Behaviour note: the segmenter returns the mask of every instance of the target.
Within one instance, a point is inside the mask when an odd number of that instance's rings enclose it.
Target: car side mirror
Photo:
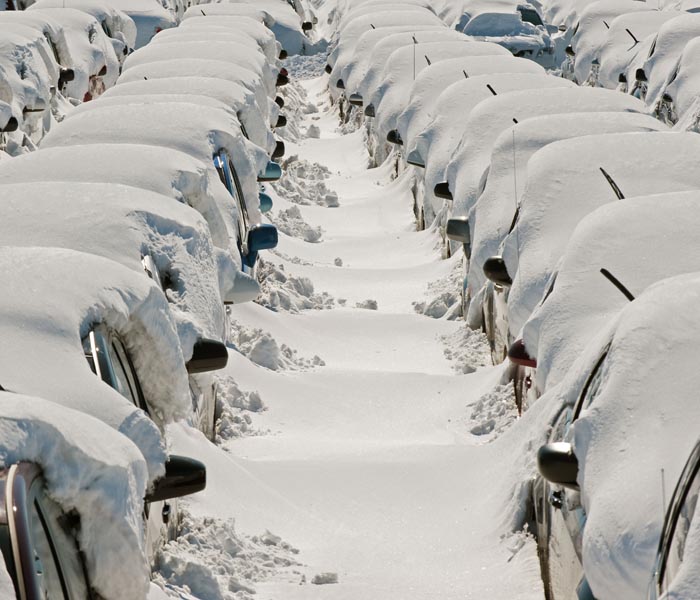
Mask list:
[[[276,87],[280,87],[288,84],[289,83],[289,79],[288,75],[284,74],[281,72],[277,75]]]
[[[272,198],[268,195],[260,191],[259,196],[259,208],[261,213],[266,213],[270,211],[273,206],[273,202]]]
[[[326,64],[324,68],[325,73],[329,74],[332,72],[332,68],[331,65],[327,64]]]
[[[278,243],[278,232],[276,227],[270,224],[261,224],[251,228],[248,233],[247,244],[249,254],[250,253],[256,253],[262,250],[275,248]]]
[[[278,58],[281,60],[288,58],[288,53],[285,49],[281,49],[279,53]]]
[[[105,76],[107,73],[107,68],[105,64],[100,70],[98,73],[98,76]]]
[[[276,181],[280,179],[282,175],[282,170],[279,164],[273,161],[268,161],[267,165],[263,173],[259,174],[257,180],[260,182],[267,182]]]
[[[165,475],[155,481],[152,490],[145,497],[145,502],[156,502],[189,495],[204,490],[206,486],[206,467],[202,462],[188,457],[171,455],[165,464]]]
[[[285,102],[284,98],[283,98],[280,96],[276,96],[274,100],[275,104],[281,109],[282,108],[284,108]]]
[[[17,130],[19,126],[18,120],[12,115],[3,128],[0,128],[0,133],[8,133],[13,132]]]
[[[287,119],[285,115],[279,114],[277,120],[275,124],[275,128],[284,127],[287,125]]]
[[[309,21],[307,21],[302,23],[301,28],[303,32],[307,32],[313,29],[313,23]]]
[[[537,366],[537,360],[529,355],[522,339],[518,339],[511,344],[508,350],[507,355],[510,361],[515,364],[523,367],[536,368]]]
[[[394,129],[389,131],[386,138],[388,142],[393,144],[403,146],[403,141],[398,130]]]
[[[449,182],[442,182],[435,185],[434,190],[434,195],[438,198],[449,200],[453,200],[453,196],[449,188]]]
[[[512,284],[512,279],[509,274],[504,259],[500,256],[494,256],[486,260],[483,266],[483,272],[487,279],[498,285],[505,287],[510,287]]]
[[[361,107],[363,106],[363,98],[360,94],[356,93],[354,93],[350,95],[349,100],[348,100],[351,105]]]
[[[58,83],[59,89],[66,83],[73,81],[75,78],[75,73],[73,69],[67,68],[61,68]]]
[[[189,374],[203,373],[222,369],[227,365],[228,357],[228,352],[225,344],[220,341],[210,339],[200,338],[194,345],[191,359],[186,364],[186,369]]]
[[[286,148],[284,142],[280,140],[276,140],[275,148],[272,153],[271,158],[276,159],[283,157],[285,153]]]
[[[417,149],[415,149],[408,153],[406,160],[408,164],[421,168],[426,168],[425,162],[420,153]]]
[[[470,235],[469,222],[467,217],[457,217],[448,219],[446,226],[446,235],[450,240],[464,244],[470,244],[471,240]]]
[[[537,459],[539,471],[544,478],[551,483],[557,484],[575,490],[579,490],[579,486],[577,482],[578,468],[578,461],[575,455],[571,443],[557,442],[544,445],[539,449]]]
[[[566,47],[565,51],[566,55],[570,57],[574,57],[575,56],[575,52],[572,46],[570,45]]]
[[[342,79],[338,79],[336,83],[336,87],[343,90],[345,89],[345,85],[343,79],[341,78]]]
[[[376,115],[375,109],[374,105],[370,103],[366,106],[365,107],[364,111],[364,115],[370,117],[374,118]]]

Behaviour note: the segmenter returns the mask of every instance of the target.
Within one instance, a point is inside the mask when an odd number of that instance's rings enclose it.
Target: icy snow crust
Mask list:
[[[75,510],[80,514],[79,546],[84,554],[90,583],[104,600],[125,598],[136,600],[144,597],[148,588],[149,574],[144,554],[142,531],[143,498],[146,491],[148,473],[141,453],[130,441],[91,416],[36,397],[0,392],[0,465],[7,467],[18,462],[32,462],[41,467],[49,496],[67,512]],[[0,586],[0,598],[16,598],[11,582],[8,587]]]
[[[528,174],[528,161],[538,150],[553,142],[582,136],[608,133],[664,131],[668,128],[650,116],[634,113],[602,112],[543,115],[527,119],[502,132],[495,141],[491,155],[488,176],[484,190],[468,215],[472,233],[472,251],[470,262],[468,284],[472,299],[487,282],[482,269],[484,263],[488,258],[499,254],[500,246],[514,220],[518,201],[524,190]]]
[[[698,264],[694,261],[698,240],[700,191],[683,192],[634,197],[602,206],[581,220],[571,236],[564,255],[558,267],[554,289],[545,302],[538,306],[523,329],[523,338],[530,353],[538,359],[537,378],[540,389],[548,389],[561,382],[573,362],[595,334],[605,328],[613,317],[630,303],[599,271],[603,266],[623,281],[625,286],[637,297],[652,284],[665,278],[696,271]],[[620,223],[624,223],[624,236],[619,235]]]
[[[242,85],[233,82],[211,77],[176,77],[135,81],[127,83],[121,83],[103,94],[101,101],[102,106],[107,98],[123,98],[132,97],[132,101],[136,101],[140,96],[165,95],[173,94],[199,96],[207,96],[223,103],[236,114],[252,142],[269,152],[274,149],[275,139],[267,123],[255,104],[255,97],[249,90]]]
[[[527,181],[521,199],[518,223],[504,241],[503,257],[513,278],[508,300],[510,332],[518,333],[542,296],[547,282],[564,251],[574,228],[583,217],[605,204],[616,201],[617,197],[600,171],[601,166],[609,173],[626,197],[644,194],[691,190],[700,188],[700,173],[691,167],[693,155],[700,150],[700,138],[694,134],[656,132],[611,134],[578,138],[553,143],[538,151],[529,161]],[[557,172],[557,177],[552,179],[551,172]]]
[[[104,258],[59,248],[0,248],[0,257],[7,289],[13,289],[12,298],[5,295],[0,299],[0,330],[6,343],[0,349],[0,379],[4,388],[18,393],[49,397],[58,404],[75,409],[98,418],[127,436],[139,447],[147,462],[151,478],[163,471],[164,449],[156,423],[92,373],[86,360],[81,340],[95,323],[103,323],[122,334],[140,377],[144,393],[154,411],[151,416],[161,424],[186,417],[190,402],[183,358],[173,321],[164,295],[147,277]]]
[[[0,238],[5,246],[26,247],[62,247],[105,257],[125,265],[140,276],[146,275],[141,260],[142,256],[151,255],[163,276],[168,274],[172,283],[166,294],[176,323],[184,360],[191,358],[193,345],[199,337],[218,339],[223,329],[224,315],[213,248],[206,223],[195,210],[152,192],[115,184],[44,182],[0,186],[0,206],[3,216],[0,226]],[[235,266],[230,264],[229,273],[234,273]]]
[[[211,159],[221,147],[227,150],[236,167],[252,221],[259,222],[257,175],[267,163],[267,157],[264,152],[243,138],[240,132],[240,126],[234,117],[222,111],[198,105],[181,103],[169,103],[100,107],[96,101],[94,108],[68,118],[45,137],[42,147],[62,147],[95,143],[136,143],[176,149],[198,159],[207,166],[210,187],[216,195],[216,206],[205,206],[201,212],[211,227],[227,226],[232,256],[237,254],[235,205],[220,181]]]
[[[549,114],[611,111],[628,112],[644,112],[645,106],[635,98],[604,89],[578,88],[538,89],[514,91],[485,100],[472,110],[465,126],[465,134],[446,170],[446,177],[455,200],[452,209],[452,215],[467,215],[477,200],[482,179],[489,165],[490,152],[497,137],[503,130],[512,126],[514,117],[519,122],[527,118]]]
[[[697,307],[700,291],[698,274],[665,279],[650,288],[634,302],[627,305],[603,338],[588,347],[585,354],[600,353],[604,343],[612,338],[599,394],[590,408],[583,411],[573,428],[574,445],[580,466],[578,480],[582,488],[582,502],[588,516],[583,538],[583,562],[589,582],[595,595],[602,598],[636,598],[645,596],[652,571],[664,512],[660,490],[660,474],[663,467],[667,482],[675,482],[697,438],[697,429],[688,426],[700,417],[693,394],[698,385],[693,364],[693,352],[700,334]],[[634,502],[620,502],[620,489]],[[648,443],[662,438],[664,443]]]
[[[409,150],[417,150],[426,162],[424,178],[424,205],[428,223],[442,207],[442,200],[435,197],[433,192],[435,185],[445,180],[444,174],[454,152],[457,148],[466,132],[470,114],[482,101],[492,98],[493,94],[487,86],[491,86],[497,94],[504,95],[512,91],[530,89],[573,88],[574,84],[564,79],[545,75],[528,73],[529,61],[512,59],[507,61],[501,57],[492,57],[489,62],[494,73],[476,76],[453,83],[439,95],[434,110],[435,117],[428,127],[415,138],[414,147],[409,146]],[[498,72],[496,62],[500,63],[505,72]],[[522,68],[526,69],[524,73],[516,71]]]
[[[414,138],[423,131],[437,114],[434,109],[440,98],[442,92],[453,83],[482,75],[502,72],[544,74],[544,70],[532,61],[514,58],[504,48],[501,54],[497,49],[501,46],[489,46],[486,56],[475,55],[443,60],[420,72],[416,77],[411,87],[409,99],[397,120],[397,128],[407,148],[414,147]]]

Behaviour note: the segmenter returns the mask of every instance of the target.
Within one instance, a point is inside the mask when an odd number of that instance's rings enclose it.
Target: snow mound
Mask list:
[[[413,302],[413,307],[416,312],[432,318],[439,319],[445,317],[449,320],[455,320],[460,317],[461,307],[461,295],[459,291],[462,287],[463,272],[461,262],[461,258],[459,261],[455,261],[455,266],[448,276],[432,282],[428,283],[428,292],[432,299]]]
[[[498,385],[479,398],[472,408],[470,416],[470,434],[481,437],[486,441],[491,441],[509,428],[518,418],[517,408],[514,399],[514,391],[512,381],[504,385]]]
[[[252,362],[260,366],[273,371],[294,371],[307,370],[320,366],[325,366],[325,362],[315,354],[310,360],[299,356],[297,351],[284,344],[279,345],[275,339],[268,333],[259,328],[249,329],[234,321],[232,325],[231,337],[235,350],[245,356]]]
[[[299,551],[268,531],[259,536],[249,537],[236,533],[234,519],[195,518],[183,510],[180,536],[166,545],[159,554],[159,570],[156,574],[156,582],[164,585],[169,597],[182,598],[182,592],[207,600],[250,600],[255,594],[254,584],[271,578],[284,569],[288,569],[299,564],[294,557]]]
[[[376,300],[368,299],[363,301],[355,303],[356,308],[372,310],[378,310],[378,304]]]
[[[261,288],[261,292],[255,302],[275,312],[283,311],[294,313],[298,313],[303,310],[319,310],[332,308],[335,302],[332,296],[326,292],[316,293],[313,283],[310,279],[287,274],[283,265],[276,265],[268,261],[260,260],[257,273]]]
[[[327,59],[327,52],[318,52],[318,53],[306,55],[296,55],[288,57],[283,64],[288,71],[293,81],[317,78],[323,75]]]
[[[443,335],[440,339],[445,345],[444,354],[446,358],[454,363],[453,366],[454,370],[460,373],[466,374],[474,372],[479,367],[487,366],[491,364],[490,352],[490,347],[487,339],[483,332],[463,327],[451,334]]]
[[[334,584],[338,584],[338,574],[333,572],[325,572],[317,574],[313,577],[311,583],[317,585]]]
[[[273,185],[277,193],[289,201],[300,205],[317,205],[332,208],[339,207],[338,194],[328,188],[325,181],[330,175],[329,169],[325,166],[302,159],[296,155],[292,155],[283,162],[282,166],[285,176]]]
[[[285,101],[284,107],[282,111],[287,118],[287,126],[276,129],[276,133],[281,137],[289,141],[298,142],[307,137],[305,129],[301,126],[306,115],[318,113],[319,111],[317,105],[309,101],[307,92],[298,81],[293,81],[282,88],[278,88],[278,93]]]
[[[298,206],[293,206],[287,209],[282,210],[270,218],[271,222],[276,226],[278,230],[292,237],[298,238],[310,243],[318,243],[322,241],[323,230],[320,226],[314,227],[305,222]]]
[[[218,416],[215,429],[215,441],[219,446],[230,440],[246,436],[262,435],[268,432],[252,428],[252,419],[250,413],[260,413],[267,409],[257,391],[242,391],[231,376],[218,377],[217,400],[216,412]]]

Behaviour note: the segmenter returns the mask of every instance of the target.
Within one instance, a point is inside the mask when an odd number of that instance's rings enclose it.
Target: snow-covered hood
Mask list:
[[[454,83],[476,76],[502,72],[544,74],[544,69],[532,61],[520,60],[513,57],[503,47],[493,44],[484,47],[485,42],[474,42],[488,53],[493,50],[493,54],[460,57],[443,60],[420,72],[411,86],[409,100],[397,120],[397,128],[406,147],[412,149],[414,145],[414,138],[426,128],[436,115],[435,108],[444,90]],[[465,115],[462,109],[461,116]],[[469,50],[475,49],[470,46]]]
[[[657,132],[653,133],[626,133],[589,136],[556,142],[545,147],[533,155],[528,164],[527,181],[520,199],[519,220],[503,243],[503,257],[513,281],[508,300],[510,331],[517,334],[540,300],[557,262],[563,254],[572,232],[583,217],[605,204],[617,200],[617,195],[600,169],[605,170],[626,197],[648,194],[700,189],[700,174],[693,166],[693,158],[700,149],[700,137],[695,134]]]
[[[604,89],[574,88],[514,91],[485,100],[472,110],[465,126],[465,134],[446,171],[446,177],[455,200],[452,211],[456,215],[467,215],[476,201],[481,190],[481,183],[487,168],[493,143],[503,130],[512,127],[514,118],[519,122],[527,118],[549,114],[610,111],[631,112],[644,112],[645,106],[635,98]]]
[[[133,21],[137,29],[137,35],[134,47],[138,49],[146,45],[158,31],[177,26],[177,21],[173,13],[163,7],[158,0],[109,0],[111,5],[129,16]]]
[[[548,144],[565,139],[606,133],[663,131],[667,129],[661,122],[649,116],[636,113],[601,112],[544,115],[527,119],[503,131],[493,145],[485,189],[469,214],[469,221],[472,226],[472,242],[468,281],[472,298],[486,282],[482,265],[490,257],[498,254],[500,247],[514,220],[518,199],[524,190],[528,172],[528,161],[533,154]],[[537,348],[528,344],[528,348]]]
[[[90,416],[40,398],[0,391],[0,465],[6,468],[18,462],[31,462],[41,467],[48,494],[66,512],[77,511],[80,516],[79,546],[85,557],[90,585],[106,600],[124,598],[135,600],[145,597],[149,582],[149,571],[144,553],[143,532],[143,500],[148,480],[146,465],[139,451],[127,438]],[[9,598],[15,598],[11,584]]]
[[[520,14],[516,12],[500,13],[489,12],[480,14],[470,20],[462,30],[465,35],[475,40],[488,41],[499,44],[514,54],[529,52],[534,56],[539,52],[549,50],[552,46],[552,41],[546,29],[523,21]]]
[[[0,205],[3,215],[0,225],[0,237],[4,245],[20,247],[60,247],[103,256],[126,266],[140,275],[144,275],[142,256],[149,256],[155,261],[161,276],[168,279],[168,287],[164,290],[176,323],[184,360],[190,359],[195,342],[201,337],[215,339],[221,337],[224,321],[223,305],[219,288],[218,267],[208,227],[198,211],[159,194],[134,187],[115,184],[63,182],[43,183],[20,183],[0,186]],[[235,270],[232,263],[228,270]]]
[[[574,449],[579,462],[578,480],[582,490],[582,503],[587,515],[583,539],[583,563],[592,592],[599,598],[644,598],[651,575],[665,510],[662,504],[661,470],[669,490],[677,479],[690,452],[698,438],[697,423],[700,416],[700,407],[695,396],[699,382],[695,366],[697,341],[700,335],[700,322],[697,307],[700,300],[700,276],[693,274],[667,279],[655,284],[622,311],[607,335],[612,341],[603,367],[600,391],[590,408],[585,409],[573,427]],[[602,348],[600,342],[589,347],[585,352],[601,354]]]
[[[150,96],[161,95],[165,97],[174,95],[199,97],[206,96],[224,104],[236,114],[249,139],[269,153],[275,148],[275,138],[265,120],[257,109],[254,94],[242,85],[233,82],[211,77],[199,77],[193,76],[143,80],[121,83],[107,91],[103,96],[101,106],[109,98],[136,99],[140,96]]]
[[[175,326],[165,296],[148,277],[105,258],[59,248],[20,248],[2,247],[0,253],[4,284],[13,292],[0,297],[0,331],[4,342],[0,350],[0,379],[2,387],[18,393],[51,397],[57,403],[94,416],[130,438],[145,456],[151,475],[161,472],[164,451],[156,423],[162,425],[186,417],[191,404],[184,361]],[[87,363],[81,340],[96,323],[103,323],[122,334],[139,375],[144,393],[152,410],[152,420],[94,374]]]

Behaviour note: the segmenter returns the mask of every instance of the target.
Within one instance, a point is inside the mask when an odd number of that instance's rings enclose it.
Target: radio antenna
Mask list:
[[[601,268],[600,273],[610,281],[631,303],[635,298],[629,290],[611,273],[606,268]]]

